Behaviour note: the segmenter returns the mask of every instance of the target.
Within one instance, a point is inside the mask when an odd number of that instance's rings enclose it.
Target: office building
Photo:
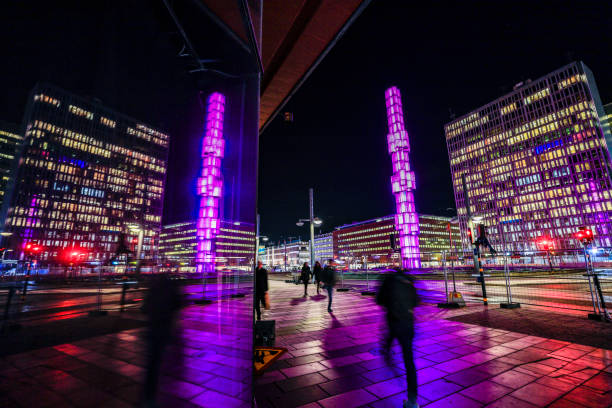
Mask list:
[[[371,266],[397,264],[399,260],[397,250],[399,251],[398,236],[393,215],[383,217],[345,225],[337,227],[333,233],[334,254],[336,258],[347,261],[352,265],[358,264],[364,267],[366,263]],[[440,258],[443,251],[449,251],[451,247],[450,242],[460,246],[460,236],[458,224],[450,224],[450,217],[445,217],[418,213],[419,227],[418,243],[420,250],[420,262],[425,262]],[[450,225],[450,237],[448,229]]]
[[[323,266],[327,261],[329,259],[334,259],[333,244],[333,233],[327,233],[315,236],[314,241],[315,261],[319,261]]]
[[[0,208],[2,208],[2,204],[7,193],[7,187],[13,183],[10,182],[17,164],[17,155],[20,150],[23,139],[18,125],[0,121]]]
[[[607,143],[610,144],[612,140],[612,102],[603,106],[603,115],[600,116],[600,121]]]
[[[221,220],[218,233],[215,239],[215,270],[226,268],[244,270],[252,268],[255,248],[255,234],[253,224]],[[196,220],[174,224],[164,225],[160,234],[159,251],[161,261],[164,267],[188,273],[196,271],[197,246],[198,242]]]
[[[610,216],[612,209],[612,191],[610,177],[610,140],[606,140],[599,119],[604,113],[592,72],[581,62],[574,62],[536,80],[518,84],[513,91],[445,125],[445,131],[455,198],[459,216],[464,250],[470,250],[466,231],[468,218],[462,179],[465,180],[472,216],[480,218],[487,228],[490,242],[499,249],[521,251],[537,249],[536,238],[543,236],[550,237],[554,242],[554,249],[581,247],[572,235],[581,227],[589,227],[594,231],[596,244],[603,246],[611,246]]]
[[[125,234],[130,243],[142,239],[141,258],[154,260],[157,256],[157,243],[160,231],[169,139],[167,134],[103,106],[100,102],[75,96],[54,86],[42,84],[36,86],[29,97],[24,123],[25,135],[14,185],[7,197],[10,203],[2,214],[6,231],[11,234],[7,243],[21,259],[27,242],[36,242],[43,247],[38,260],[48,263],[62,262],[68,249],[78,248],[86,254],[86,261],[103,263],[113,256],[118,247],[120,234]]]
[[[264,254],[262,257],[262,262],[268,267],[275,271],[294,271],[299,269],[303,266],[304,262],[310,263],[310,259],[309,242],[306,242],[298,240],[293,240],[291,241],[283,241],[267,246]]]

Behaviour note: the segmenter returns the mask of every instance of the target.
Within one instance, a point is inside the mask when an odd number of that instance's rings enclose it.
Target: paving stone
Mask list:
[[[492,402],[500,398],[514,390],[514,388],[510,388],[494,382],[487,380],[467,388],[461,391],[461,394],[468,397],[485,404]]]

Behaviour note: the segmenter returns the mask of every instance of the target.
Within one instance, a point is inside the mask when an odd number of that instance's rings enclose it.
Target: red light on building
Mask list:
[[[554,245],[554,241],[550,237],[546,236],[541,236],[536,239],[536,244],[539,248],[540,249],[545,250],[549,250],[553,249]]]
[[[593,242],[594,237],[591,229],[586,227],[582,227],[574,234],[574,238],[581,242],[583,245],[587,245]]]

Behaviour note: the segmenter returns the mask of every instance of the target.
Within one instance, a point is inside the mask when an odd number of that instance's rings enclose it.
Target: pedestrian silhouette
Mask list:
[[[332,307],[333,288],[334,288],[336,281],[336,270],[334,264],[334,260],[329,258],[328,262],[323,271],[321,279],[324,284],[323,288],[327,291],[328,295],[328,311],[329,313],[333,312]]]
[[[307,287],[309,282],[311,278],[311,270],[308,264],[308,262],[305,262],[302,267],[301,272],[300,278],[304,285],[304,297],[307,297]]]
[[[319,261],[316,261],[313,270],[314,278],[316,286],[317,294],[318,295],[319,293],[321,280],[322,272],[323,270]]]
[[[181,303],[180,291],[175,281],[169,279],[168,275],[164,273],[154,277],[144,303],[144,311],[148,316],[148,322],[149,324],[147,334],[148,356],[146,377],[144,387],[143,407],[155,407],[157,390],[161,364],[165,348],[172,339],[172,335],[176,313],[180,309]]]
[[[414,334],[414,320],[413,309],[418,303],[417,293],[411,276],[406,274],[399,268],[386,275],[377,295],[377,303],[386,308],[386,318],[388,326],[388,334],[383,345],[385,358],[389,366],[391,362],[391,346],[394,339],[398,340],[402,350],[407,379],[408,390],[407,388],[408,400],[403,403],[403,408],[418,408],[417,399],[417,377],[412,346]]]
[[[266,295],[268,291],[268,274],[261,261],[259,261],[257,267],[255,274],[255,307],[257,318],[257,320],[261,320],[261,305],[265,305],[263,306],[266,307]]]

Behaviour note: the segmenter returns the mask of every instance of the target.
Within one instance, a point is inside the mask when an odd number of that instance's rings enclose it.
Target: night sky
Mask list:
[[[331,231],[335,226],[391,214],[394,210],[394,200],[390,190],[391,161],[386,149],[385,89],[392,85],[398,86],[402,94],[405,119],[411,146],[411,161],[416,177],[415,199],[417,212],[451,216],[446,207],[455,207],[443,127],[450,119],[450,110],[459,117],[511,91],[514,84],[529,78],[535,79],[574,60],[582,60],[593,70],[603,102],[612,102],[612,2],[582,2],[563,7],[561,2],[508,2],[504,8],[497,1],[484,3],[450,2],[373,1],[286,107],[294,116],[294,123],[286,123],[279,117],[262,133],[260,141],[260,208],[262,232],[277,240],[282,235],[308,237],[307,228],[295,226],[296,218],[308,216],[308,187],[315,187],[315,214],[324,220],[323,232]]]
[[[306,238],[308,229],[295,226],[296,219],[308,216],[308,187],[315,187],[315,213],[324,220],[323,232],[341,224],[391,214],[394,206],[389,184],[391,162],[387,152],[384,90],[393,84],[400,88],[412,151],[411,158],[417,179],[416,202],[418,212],[445,215],[447,207],[454,207],[443,127],[450,119],[450,111],[460,116],[512,90],[513,85],[528,78],[537,78],[574,60],[583,60],[594,73],[603,102],[612,102],[612,7],[610,2],[573,2],[564,7],[561,2],[500,2],[437,2],[420,6],[408,1],[374,0],[283,110],[294,113],[293,124],[276,118],[260,137],[259,207],[263,233],[274,240],[289,236]],[[172,136],[165,198],[164,223],[183,221],[194,216],[195,209],[194,178],[200,162],[196,151],[202,131],[202,108],[194,75],[187,74],[188,62],[176,56],[183,45],[160,0],[86,1],[3,1],[0,7],[0,120],[21,123],[28,92],[38,80],[45,80],[80,95],[98,97],[107,106],[169,132]],[[212,27],[201,25],[197,41],[204,45],[219,37]],[[217,50],[209,49],[200,57],[213,59]]]

